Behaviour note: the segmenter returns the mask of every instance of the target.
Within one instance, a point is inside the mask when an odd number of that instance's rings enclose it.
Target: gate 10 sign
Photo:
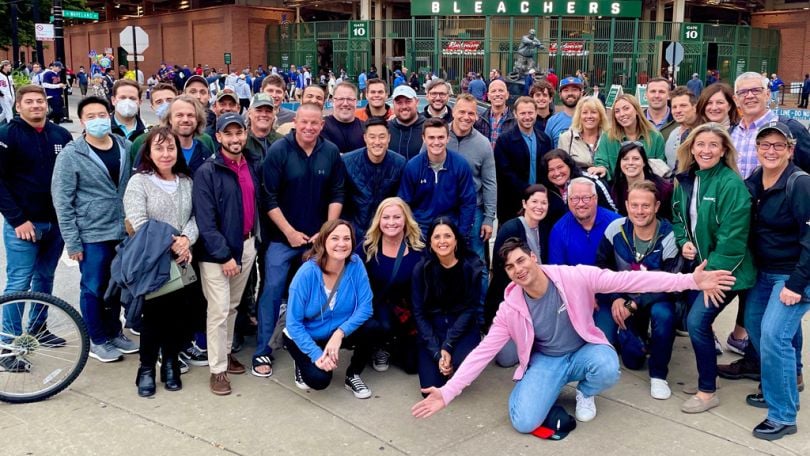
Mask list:
[[[349,35],[350,39],[370,39],[369,28],[369,21],[349,21],[350,34]]]
[[[681,29],[681,41],[702,41],[703,29],[703,24],[682,24]]]

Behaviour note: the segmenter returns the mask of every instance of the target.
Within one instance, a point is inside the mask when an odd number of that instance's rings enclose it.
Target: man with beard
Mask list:
[[[567,77],[560,82],[560,94],[563,105],[562,110],[551,116],[546,125],[545,132],[552,140],[554,147],[556,147],[560,134],[570,128],[572,122],[572,118],[577,104],[582,96],[583,83],[579,78],[573,77]]]
[[[208,363],[210,372],[210,390],[216,395],[227,395],[232,392],[228,374],[244,374],[247,370],[231,353],[236,312],[256,256],[256,236],[258,232],[258,216],[257,194],[261,189],[256,169],[243,154],[248,134],[242,117],[234,113],[226,113],[217,120],[217,140],[222,145],[218,154],[199,167],[194,177],[193,206],[202,246],[198,254],[203,292],[208,303],[207,320]]]
[[[395,117],[389,123],[389,131],[391,135],[389,148],[409,160],[419,154],[423,144],[422,135],[422,129],[425,119],[417,110],[418,101],[416,92],[410,87],[406,85],[396,87],[393,94]]]
[[[203,77],[195,74],[188,78],[184,86],[183,93],[197,99],[203,107],[206,113],[206,124],[211,125],[215,124],[216,118],[216,114],[212,111],[210,103],[211,94],[207,80]]]
[[[355,113],[357,98],[357,89],[351,82],[341,82],[335,86],[333,102],[333,114],[326,118],[322,136],[336,145],[342,154],[356,150],[365,146],[363,138],[364,131],[362,122],[356,118]]]
[[[388,92],[387,85],[383,80],[375,78],[370,78],[367,82],[366,96],[368,103],[365,108],[358,108],[355,113],[356,118],[362,121],[366,121],[372,117],[380,117],[387,121],[394,116],[392,109],[386,103]]]
[[[388,150],[390,136],[386,121],[380,118],[371,118],[364,125],[365,131],[363,137],[366,146],[342,156],[346,169],[346,201],[342,217],[353,224],[357,239],[363,239],[378,206],[385,198],[397,195],[406,160],[400,155]]]
[[[492,148],[494,149],[498,138],[501,134],[509,130],[516,124],[516,120],[512,112],[507,106],[508,94],[507,87],[504,81],[500,79],[496,79],[489,83],[488,96],[491,105],[478,120],[475,125],[475,129],[484,135],[490,142]]]
[[[428,100],[428,104],[425,108],[423,113],[425,118],[439,117],[449,124],[453,119],[452,111],[447,104],[451,91],[450,84],[442,79],[434,78],[426,86],[426,95]]]

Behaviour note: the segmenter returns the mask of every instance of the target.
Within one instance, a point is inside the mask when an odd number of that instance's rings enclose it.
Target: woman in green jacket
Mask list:
[[[597,150],[594,156],[594,166],[588,169],[588,173],[597,175],[612,183],[616,172],[615,168],[619,150],[627,141],[638,141],[642,143],[649,159],[657,159],[666,161],[664,138],[646,118],[636,98],[632,95],[622,94],[617,97],[612,110],[610,128],[599,138]]]
[[[728,270],[733,272],[736,282],[732,290],[724,293],[718,290],[702,292],[695,297],[687,318],[687,326],[697,361],[698,377],[698,389],[695,395],[684,403],[681,408],[684,413],[699,413],[720,405],[716,390],[717,367],[713,333],[711,326],[716,317],[740,292],[754,286],[755,272],[751,255],[747,247],[750,224],[751,198],[736,166],[736,151],[725,128],[718,123],[710,122],[695,128],[677,151],[679,166],[673,198],[673,225],[678,245],[684,258],[696,265],[708,260],[707,270]]]

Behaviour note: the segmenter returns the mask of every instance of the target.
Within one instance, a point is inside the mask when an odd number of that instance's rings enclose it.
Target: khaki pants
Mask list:
[[[211,373],[221,373],[227,370],[227,355],[231,352],[237,309],[256,257],[255,238],[251,237],[244,241],[240,273],[234,277],[228,278],[222,273],[222,264],[214,263],[200,262],[200,270],[202,278],[202,289],[208,303],[207,312],[207,337],[209,368]]]

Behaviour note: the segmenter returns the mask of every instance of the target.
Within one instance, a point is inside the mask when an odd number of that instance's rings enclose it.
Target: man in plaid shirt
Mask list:
[[[494,149],[498,136],[504,132],[515,126],[516,122],[514,115],[507,105],[509,94],[504,80],[494,80],[489,84],[488,97],[492,106],[484,112],[475,123],[474,128],[481,133],[489,140],[491,145]]]

